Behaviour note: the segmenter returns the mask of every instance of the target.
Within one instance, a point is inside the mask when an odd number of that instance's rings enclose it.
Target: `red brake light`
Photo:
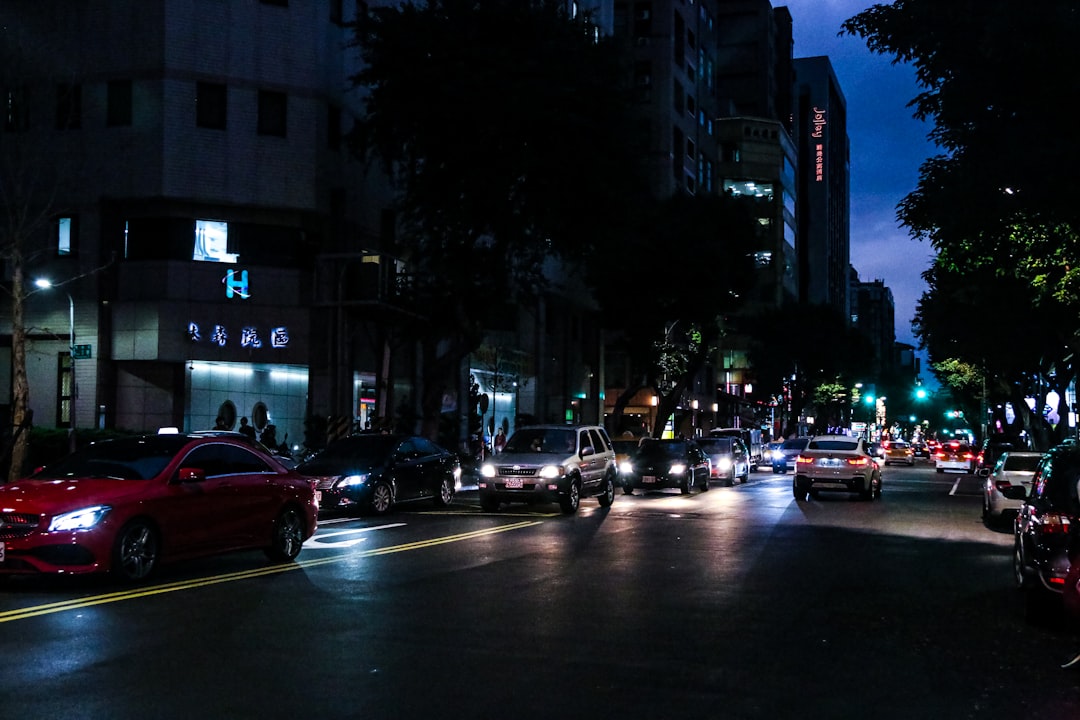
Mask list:
[[[1047,513],[1041,517],[1039,524],[1037,527],[1038,531],[1045,534],[1068,534],[1071,522],[1068,515],[1060,513]]]
[[[857,458],[850,458],[846,460],[849,465],[860,466],[864,466],[869,464],[870,460],[871,459],[859,457]]]
[[[813,463],[813,458],[804,457],[801,453],[796,459],[796,464],[802,464]]]

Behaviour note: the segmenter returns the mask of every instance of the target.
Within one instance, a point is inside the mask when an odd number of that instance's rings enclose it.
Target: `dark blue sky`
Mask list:
[[[908,104],[918,91],[910,65],[891,65],[891,58],[871,53],[862,39],[852,36],[837,37],[842,22],[874,4],[869,0],[773,0],[773,7],[786,6],[792,14],[795,58],[828,55],[846,100],[851,157],[851,260],[862,281],[883,280],[894,294],[897,341],[916,344],[910,327],[917,300],[925,288],[920,274],[928,267],[933,251],[928,242],[912,240],[906,229],[900,228],[896,220],[896,205],[916,187],[920,163],[937,152],[925,137],[930,126],[914,119]]]

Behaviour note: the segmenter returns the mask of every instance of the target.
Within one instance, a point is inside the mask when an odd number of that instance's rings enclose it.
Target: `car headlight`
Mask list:
[[[337,484],[338,488],[354,487],[364,485],[367,481],[369,476],[366,474],[361,474],[359,475],[352,475],[346,476],[340,479]]]
[[[671,464],[670,471],[669,469],[670,474],[677,475],[685,473],[686,469],[686,465],[681,463]]]
[[[48,531],[61,531],[82,530],[91,528],[98,524],[111,510],[111,506],[92,506],[55,516],[50,523]]]
[[[731,458],[723,457],[718,460],[718,468],[722,471],[727,471],[731,469],[733,464]]]
[[[546,479],[552,479],[560,477],[564,474],[562,467],[553,465],[546,465],[539,470],[539,477]]]
[[[782,451],[777,450],[772,452],[772,459],[777,460],[783,460],[785,456]]]
[[[632,474],[633,470],[632,462],[627,461],[623,461],[619,466],[619,472],[622,474]]]
[[[496,476],[496,470],[494,465],[490,464],[485,464],[480,468],[480,473],[483,477],[488,478],[492,478]]]

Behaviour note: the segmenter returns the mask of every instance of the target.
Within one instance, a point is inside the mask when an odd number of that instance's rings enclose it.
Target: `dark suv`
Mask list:
[[[529,503],[558,502],[563,512],[569,514],[576,513],[582,497],[597,496],[602,508],[613,503],[617,473],[614,450],[604,427],[587,425],[542,425],[521,428],[512,435],[502,450],[481,466],[478,482],[480,504],[484,511],[496,511],[502,502],[524,502]]]
[[[976,455],[975,461],[976,471],[994,467],[997,461],[1004,452],[1021,451],[1031,451],[1031,444],[1020,438],[1004,435],[995,435],[984,439]]]
[[[1077,481],[1080,477],[1080,445],[1063,445],[1050,450],[1040,461],[1033,475],[1031,489],[1014,522],[1013,572],[1017,586],[1024,591],[1028,612],[1033,614],[1050,604],[1059,603],[1069,568],[1069,541],[1070,529],[1077,520],[1074,514]],[[1003,490],[1007,497],[1022,498],[1026,492],[1022,484]]]

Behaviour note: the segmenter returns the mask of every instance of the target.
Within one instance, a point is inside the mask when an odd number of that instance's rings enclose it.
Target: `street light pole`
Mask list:
[[[75,325],[75,305],[71,293],[63,290],[69,301],[69,355],[71,371],[71,398],[69,408],[69,425],[68,438],[69,452],[73,452],[76,448],[76,411],[78,396],[78,387],[75,369],[75,348],[76,344]],[[48,279],[40,278],[34,281],[36,286],[43,289],[58,287]]]

